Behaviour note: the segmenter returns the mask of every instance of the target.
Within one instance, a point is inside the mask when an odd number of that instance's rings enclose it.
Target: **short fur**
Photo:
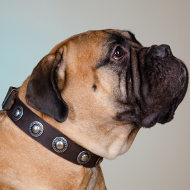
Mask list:
[[[34,112],[50,124],[72,139],[75,142],[94,153],[108,159],[113,159],[122,154],[128,151],[140,127],[151,127],[158,122],[163,123],[170,121],[173,117],[175,110],[183,98],[187,90],[188,78],[187,70],[183,63],[172,55],[170,48],[163,45],[159,46],[143,47],[131,32],[116,30],[103,30],[99,31],[89,31],[72,37],[62,42],[53,48],[48,55],[44,57],[34,69],[31,75],[24,82],[19,91],[19,98]],[[106,189],[100,165],[90,169],[72,163],[57,156],[39,144],[24,133],[7,117],[6,112],[2,111],[0,114],[0,189],[3,190],[63,190],[104,190]]]

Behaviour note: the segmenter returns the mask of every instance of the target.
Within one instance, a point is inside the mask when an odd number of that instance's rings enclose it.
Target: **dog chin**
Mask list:
[[[106,154],[102,156],[107,159],[112,160],[125,153],[129,150],[133,142],[136,137],[137,134],[140,129],[140,127],[138,127],[131,125],[127,125],[126,127],[128,128],[127,133],[121,134],[120,138],[118,135],[118,139],[114,139],[116,140],[107,148],[106,153]]]

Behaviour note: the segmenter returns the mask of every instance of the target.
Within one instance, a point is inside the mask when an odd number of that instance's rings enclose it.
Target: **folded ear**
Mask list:
[[[63,85],[65,76],[65,64],[63,58],[63,51],[64,50],[60,49],[54,54],[49,54],[42,59],[34,69],[29,80],[27,88],[26,96],[26,100],[29,105],[35,109],[53,118],[57,121],[59,122],[63,122],[67,118],[68,112],[68,107],[64,100],[62,99],[59,86]],[[59,74],[59,79],[58,77]]]

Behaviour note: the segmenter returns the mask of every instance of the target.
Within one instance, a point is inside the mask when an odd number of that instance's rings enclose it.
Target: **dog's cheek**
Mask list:
[[[98,89],[99,89],[103,92],[102,93],[107,95],[108,97],[113,98],[114,93],[116,93],[117,94],[119,86],[119,78],[117,74],[113,71],[111,69],[105,68],[101,68],[101,69],[99,68],[96,73],[98,73],[95,75],[97,75],[96,79],[97,83],[96,82]]]

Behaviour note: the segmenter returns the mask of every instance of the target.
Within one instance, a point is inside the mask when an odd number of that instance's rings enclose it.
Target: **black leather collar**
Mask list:
[[[101,157],[96,155],[84,148],[74,142],[58,130],[49,124],[33,112],[26,106],[24,104],[17,96],[17,88],[10,87],[8,92],[2,105],[3,110],[6,110],[9,117],[15,124],[29,136],[38,142],[52,152],[65,159],[79,165],[83,165],[84,167],[91,168],[96,166],[104,159]]]

